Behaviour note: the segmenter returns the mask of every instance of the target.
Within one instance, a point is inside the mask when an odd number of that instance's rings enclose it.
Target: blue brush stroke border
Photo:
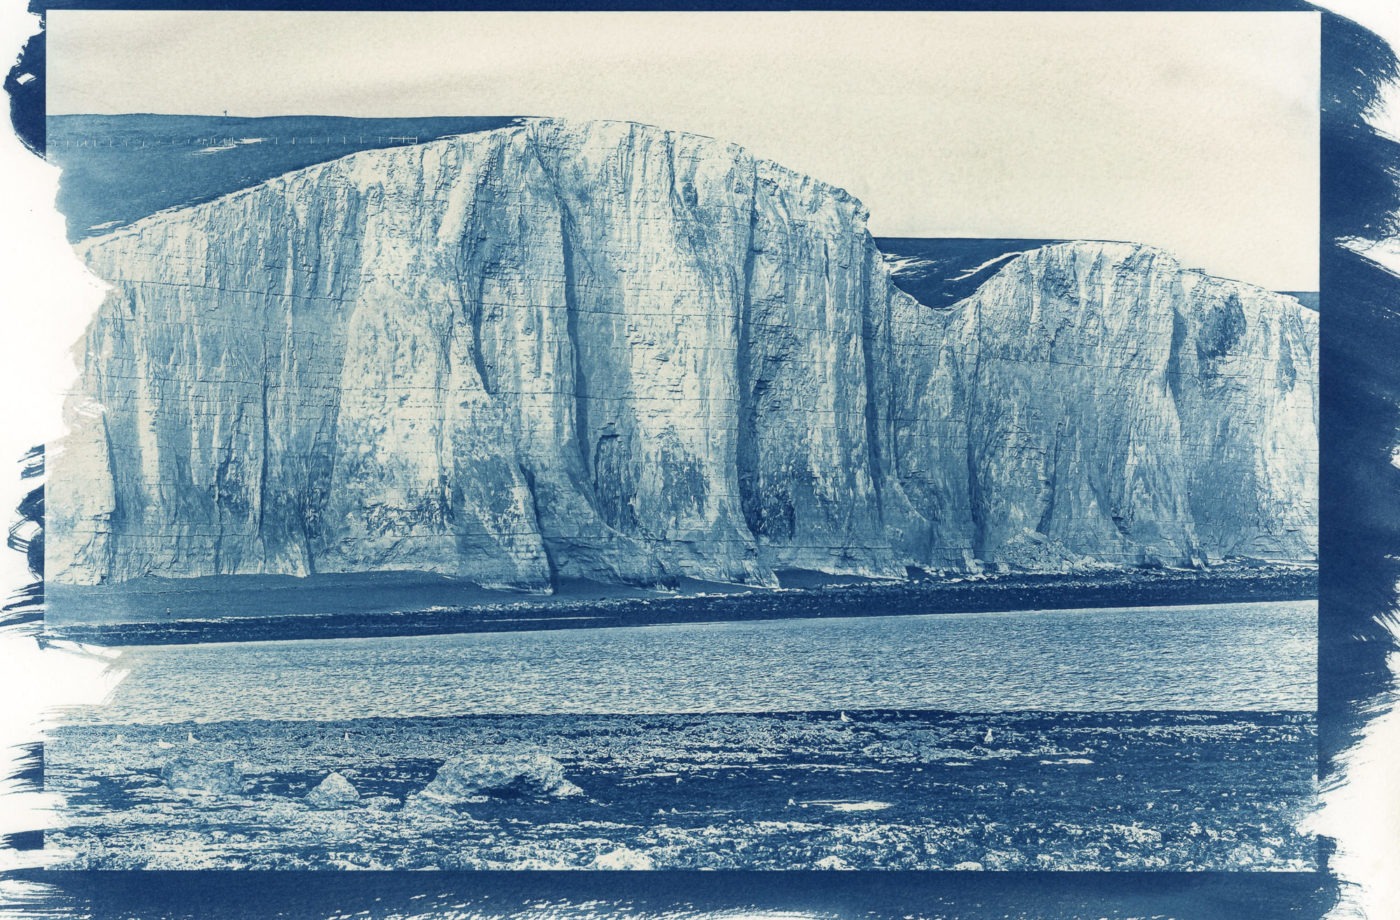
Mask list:
[[[1219,11],[1306,11],[1322,13],[1321,351],[1319,645],[1320,774],[1325,780],[1360,732],[1367,705],[1389,686],[1385,657],[1394,646],[1378,619],[1392,616],[1400,573],[1400,472],[1389,463],[1400,421],[1400,278],[1342,247],[1337,240],[1355,236],[1372,239],[1400,231],[1400,143],[1376,134],[1363,119],[1385,82],[1397,78],[1396,54],[1374,35],[1347,19],[1298,0],[1085,0],[1011,0],[856,3],[727,2],[485,3],[246,0],[215,2],[152,0],[32,0],[30,10],[41,15],[50,10],[442,11],[447,10],[642,10]],[[391,908],[406,885],[495,912],[543,899],[601,899],[654,909],[798,909],[844,916],[898,916],[912,912],[964,917],[1169,915],[1180,917],[1319,917],[1335,902],[1339,884],[1325,869],[1317,873],[950,873],[926,872],[793,873],[459,873],[41,872],[15,873],[51,886],[28,909],[37,913],[125,917],[317,917],[363,909],[371,917]],[[44,35],[31,38],[5,82],[15,131],[32,150],[44,150]],[[32,783],[42,784],[42,749],[31,757],[25,773]]]

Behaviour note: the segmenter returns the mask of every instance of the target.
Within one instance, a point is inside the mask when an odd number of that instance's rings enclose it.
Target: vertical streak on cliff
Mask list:
[[[749,223],[741,281],[742,288],[737,320],[737,375],[738,407],[736,457],[736,472],[742,513],[750,533],[758,540],[762,532],[762,500],[758,481],[759,471],[759,442],[757,430],[756,383],[753,373],[749,325],[751,321],[757,222],[758,218],[757,190],[758,186],[757,166],[753,165],[749,178],[752,190],[749,202]]]
[[[480,177],[473,192],[468,198],[467,212],[463,218],[460,244],[458,248],[459,296],[470,309],[463,314],[471,332],[472,359],[485,391],[493,397],[499,389],[498,381],[489,378],[496,376],[486,364],[482,334],[485,320],[485,290],[488,273],[485,263],[488,259],[499,255],[499,246],[489,242],[489,228],[482,225],[493,219],[492,200],[482,201],[482,196],[490,194],[492,173],[505,174],[505,144],[497,142],[490,146],[488,155],[480,167]],[[460,280],[464,262],[470,270],[471,297],[468,301],[468,289]]]
[[[359,188],[350,182],[338,186],[343,198],[342,217],[356,232],[335,236],[335,246],[326,248],[333,256],[336,266],[331,285],[334,307],[332,326],[338,347],[331,349],[318,348],[303,362],[309,369],[315,369],[330,355],[326,375],[338,380],[343,376],[346,329],[364,279],[365,265],[363,243],[370,215],[384,206],[382,185]],[[342,402],[337,398],[328,404],[312,438],[312,454],[318,461],[311,464],[311,484],[302,500],[302,519],[306,542],[306,562],[308,574],[318,571],[318,561],[324,558],[328,536],[327,510],[338,467],[344,461],[337,450]],[[315,322],[314,317],[303,316],[302,323]]]
[[[267,497],[267,482],[269,471],[270,441],[268,432],[269,424],[268,385],[268,356],[266,339],[264,339],[262,352],[260,399],[260,434],[261,444],[259,478],[257,497],[258,502],[255,533],[262,550],[262,561],[265,565],[267,554],[267,538],[264,528],[264,522]],[[215,572],[220,575],[219,560],[216,555]]]
[[[133,510],[140,526],[146,527],[159,500],[160,477],[160,444],[157,431],[158,401],[153,374],[139,373],[134,375],[136,382],[136,396],[134,417],[136,469],[132,471],[139,480],[139,487],[133,490]],[[153,357],[141,301],[144,290],[143,285],[139,293],[133,289],[130,299],[132,317],[130,325],[136,359],[135,367],[159,367],[159,362]],[[114,467],[114,475],[120,475],[121,467]]]
[[[983,558],[986,542],[985,502],[981,487],[980,462],[970,426],[966,443],[966,471],[972,529],[972,551],[975,558]],[[968,395],[967,400],[969,418],[977,418],[981,415],[980,406],[982,335],[982,306],[980,302],[973,302],[973,341],[975,345],[972,370],[968,377]]]
[[[451,464],[450,452],[449,409],[447,400],[436,400],[434,407],[434,438],[433,449],[439,465],[437,487],[445,521],[455,519],[460,501],[460,491],[447,471]],[[456,351],[455,342],[457,323],[449,316],[446,342],[441,346],[447,359],[437,364],[434,385],[438,393],[446,393],[451,376],[451,358]],[[465,322],[472,322],[465,299],[461,274],[461,248],[465,243],[465,235],[459,243],[457,258],[454,263],[455,281],[453,288]],[[479,350],[473,349],[473,358],[479,378],[481,374]],[[481,387],[487,388],[484,379]]]
[[[881,392],[876,375],[876,355],[881,352],[875,347],[874,338],[873,309],[871,265],[874,257],[873,244],[867,240],[867,245],[862,251],[858,290],[862,292],[861,332],[862,361],[864,372],[864,412],[868,455],[877,519],[885,520],[884,482],[886,474],[892,472],[885,469],[877,401],[877,394]]]
[[[102,570],[101,581],[109,581],[117,563],[117,536],[125,522],[127,515],[115,492],[115,475],[109,478],[112,499],[107,520],[107,530],[95,542],[98,548],[94,556],[101,560]],[[99,434],[102,440],[102,448],[107,471],[116,471],[118,462],[114,442],[111,437],[105,413],[96,416],[100,427]],[[45,572],[49,572],[48,559],[48,548],[53,543],[46,536],[45,549]],[[46,491],[46,515],[52,506]]]
[[[490,379],[484,360],[481,334],[482,318],[481,299],[482,295],[480,273],[474,271],[473,276],[476,281],[476,289],[472,298],[468,298],[461,265],[468,257],[466,250],[470,243],[469,234],[465,233],[459,243],[454,264],[454,290],[462,320],[467,326],[471,339],[471,360],[484,392],[489,396],[495,396],[494,382]],[[449,325],[449,339],[456,339],[458,324],[454,322]],[[476,248],[472,245],[472,253],[474,257]],[[449,343],[449,355],[452,350]]]
[[[1185,344],[1187,332],[1185,321],[1179,311],[1173,310],[1172,321],[1172,331],[1166,368],[1167,381],[1176,411],[1180,418],[1182,399],[1182,373],[1181,354]],[[1180,281],[1174,281],[1174,287],[1179,291]]]
[[[559,183],[559,177],[551,168],[549,160],[540,149],[540,137],[536,131],[526,131],[524,145],[550,190],[552,202],[557,209],[566,335],[573,379],[572,398],[574,435],[580,467],[575,486],[590,508],[596,513],[597,505],[592,486],[593,481],[587,400],[587,374],[581,350],[579,323],[579,305],[570,218],[567,202]]]
[[[1061,449],[1064,426],[1063,420],[1056,424],[1050,461],[1045,488],[1044,509],[1037,525],[1037,532],[1044,535],[1050,535],[1054,520],[1057,493],[1060,487],[1060,471]]]
[[[580,306],[577,295],[573,248],[566,206],[561,196],[558,200],[560,220],[561,255],[564,274],[563,288],[566,316],[566,327],[573,364],[574,386],[574,415],[575,433],[583,474],[579,487],[593,482],[593,462],[589,429],[589,393],[586,363],[582,355],[579,321]],[[585,488],[585,495],[596,508],[591,488]]]
[[[1187,426],[1184,411],[1182,352],[1184,348],[1188,332],[1185,319],[1179,310],[1172,309],[1172,326],[1167,358],[1164,371],[1178,432]],[[1205,553],[1199,542],[1202,533],[1197,530],[1192,541],[1185,547],[1187,557],[1193,564]],[[1186,510],[1196,528],[1207,522],[1207,516],[1196,517],[1191,506],[1193,494],[1188,481],[1185,499]],[[1172,289],[1171,301],[1176,304],[1182,300],[1181,282],[1179,278],[1173,278],[1170,283]]]

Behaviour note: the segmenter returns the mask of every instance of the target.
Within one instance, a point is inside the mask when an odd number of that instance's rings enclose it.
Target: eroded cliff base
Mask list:
[[[672,623],[1030,610],[1157,606],[1317,598],[1316,566],[1237,561],[1199,570],[1162,568],[1114,569],[1062,574],[1016,573],[948,576],[913,572],[903,581],[847,578],[796,570],[780,572],[781,589],[755,588],[688,580],[667,591],[570,580],[549,595],[487,589],[455,579],[410,573],[375,573],[308,577],[244,576],[185,579],[144,579],[108,586],[52,586],[46,625],[54,636],[96,644],[119,645],[393,636],[658,625]]]

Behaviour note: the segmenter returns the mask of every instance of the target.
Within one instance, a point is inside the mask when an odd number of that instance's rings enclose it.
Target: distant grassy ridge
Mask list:
[[[132,114],[54,116],[47,119],[47,158],[63,169],[57,202],[67,221],[71,241],[112,230],[161,210],[192,205],[258,184],[276,176],[367,149],[411,145],[449,136],[492,130],[519,123],[516,116],[475,116],[412,118],[352,118],[329,116],[284,116],[261,118]]]
[[[333,133],[262,137],[247,137],[240,134],[220,134],[201,136],[164,137],[126,136],[119,137],[71,136],[50,138],[47,145],[50,153],[80,149],[109,149],[113,148],[140,149],[151,147],[232,147],[237,144],[266,143],[273,145],[365,145],[365,149],[377,145],[417,144],[423,139],[416,135],[371,134],[355,131]]]
[[[995,238],[934,238],[878,237],[875,242],[892,274],[895,285],[921,303],[934,308],[946,308],[972,295],[979,287],[996,274],[1017,254],[1068,241],[1059,239]],[[1284,295],[1296,297],[1307,309],[1319,310],[1318,292],[1282,291]]]
[[[946,308],[969,296],[986,281],[1002,269],[1014,254],[1065,241],[1052,239],[988,238],[932,238],[878,237],[875,241],[893,275],[895,285],[921,303],[934,308]]]

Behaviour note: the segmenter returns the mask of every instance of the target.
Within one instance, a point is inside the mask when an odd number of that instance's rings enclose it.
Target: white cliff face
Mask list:
[[[1234,555],[1281,560],[1314,559],[1317,535],[1317,316],[1292,298],[1185,269],[1163,251],[1123,243],[1064,243],[1024,253],[953,309],[931,314],[904,306],[894,327],[903,336],[894,348],[907,362],[904,394],[913,424],[895,432],[896,468],[908,496],[936,527],[928,550],[935,561],[953,562],[957,554],[1034,568],[1081,556],[1124,564],[1196,562]]]
[[[1019,256],[970,298],[944,312],[924,307],[893,287],[865,227],[865,209],[848,194],[714,140],[630,124],[539,121],[522,127],[349,156],[195,207],[158,214],[83,245],[85,258],[114,289],[91,328],[72,434],[51,465],[46,536],[48,576],[61,583],[215,574],[422,570],[504,585],[544,588],[560,575],[647,583],[679,575],[770,584],[778,567],[896,576],[908,564],[955,566],[978,560],[1053,567],[1082,556],[1126,562],[1242,555],[1311,558],[1316,538],[1316,319],[1288,298],[1184,271],[1164,254],[1121,244],[1063,244]]]

